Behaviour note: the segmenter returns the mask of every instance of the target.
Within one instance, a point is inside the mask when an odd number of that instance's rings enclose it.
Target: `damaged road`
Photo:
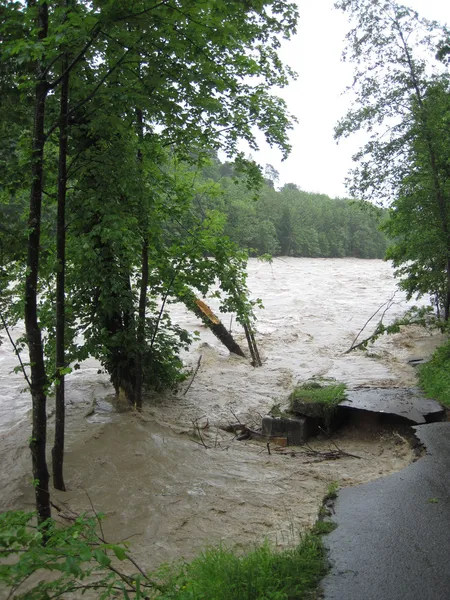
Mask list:
[[[399,472],[361,486],[341,490],[335,508],[333,519],[339,527],[323,540],[329,551],[331,570],[322,583],[324,600],[415,600],[442,600],[450,596],[450,421],[419,426],[414,428],[421,443],[425,445],[427,453],[424,457]]]

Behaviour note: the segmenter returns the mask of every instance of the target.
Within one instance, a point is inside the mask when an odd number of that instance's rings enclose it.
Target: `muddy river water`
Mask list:
[[[253,298],[261,298],[266,309],[258,311],[256,338],[264,363],[262,368],[253,368],[247,360],[231,355],[208,330],[200,327],[196,318],[177,305],[169,307],[175,320],[190,330],[201,330],[201,339],[184,358],[193,369],[202,355],[201,365],[189,391],[150,397],[142,414],[118,412],[108,400],[112,390],[106,376],[97,374],[98,365],[92,360],[68,377],[67,415],[66,493],[54,492],[54,501],[68,511],[89,510],[87,492],[98,510],[106,514],[105,534],[112,541],[130,537],[132,552],[146,569],[175,558],[190,557],[205,545],[222,541],[243,548],[267,538],[280,545],[294,542],[299,532],[314,522],[321,499],[329,483],[337,480],[342,485],[355,485],[405,467],[414,457],[409,445],[400,432],[347,428],[336,440],[341,448],[360,457],[316,462],[307,457],[285,457],[273,452],[269,456],[264,444],[253,441],[239,442],[217,427],[238,419],[249,424],[257,423],[275,403],[283,403],[296,383],[315,377],[334,378],[351,386],[361,385],[402,387],[414,384],[414,372],[407,359],[429,355],[441,340],[418,328],[405,328],[401,333],[379,340],[367,350],[345,354],[359,330],[380,305],[391,297],[396,286],[390,264],[376,260],[279,258],[268,264],[252,259],[249,263],[249,286]],[[0,446],[2,465],[0,480],[0,508],[33,508],[33,498],[27,439],[30,434],[30,400],[21,377],[11,373],[16,361],[4,335],[0,351]],[[408,305],[399,291],[386,319],[386,323],[403,314]],[[330,440],[313,440],[315,449],[329,449]],[[244,349],[245,337],[235,325],[232,332]],[[197,423],[206,447],[191,435]],[[229,325],[229,315],[222,315],[224,324]],[[217,311],[216,300],[207,302]]]

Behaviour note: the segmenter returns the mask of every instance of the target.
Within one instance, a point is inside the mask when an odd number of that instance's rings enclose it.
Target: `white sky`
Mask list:
[[[344,180],[352,164],[351,157],[360,145],[356,136],[340,141],[338,146],[333,138],[333,129],[338,119],[344,115],[349,105],[350,98],[342,94],[347,85],[351,83],[353,66],[341,62],[341,55],[344,45],[344,38],[349,26],[346,15],[333,8],[334,0],[297,0],[300,14],[300,21],[296,37],[282,46],[281,56],[283,61],[291,66],[299,75],[297,80],[279,93],[287,101],[290,112],[296,116],[299,122],[290,133],[292,152],[286,161],[282,162],[279,150],[269,148],[265,142],[260,143],[260,152],[251,154],[262,166],[269,162],[280,174],[279,186],[292,181],[305,191],[326,193],[332,197],[347,197]],[[403,0],[405,4],[418,11],[421,16],[443,22],[450,21],[450,0]]]

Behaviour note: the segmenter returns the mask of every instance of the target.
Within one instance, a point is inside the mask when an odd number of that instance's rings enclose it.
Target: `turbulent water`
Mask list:
[[[401,386],[414,384],[414,371],[407,363],[408,359],[429,354],[440,340],[417,328],[408,328],[396,335],[379,341],[368,350],[344,354],[367,321],[396,291],[391,265],[380,260],[279,258],[271,264],[250,260],[248,284],[253,298],[261,298],[266,309],[257,311],[256,338],[264,363],[262,368],[253,368],[247,360],[229,354],[219,341],[180,305],[170,306],[173,319],[188,329],[201,331],[201,339],[184,358],[194,369],[201,354],[201,366],[189,390],[151,398],[142,415],[117,412],[107,400],[112,391],[105,375],[98,375],[98,365],[92,360],[67,378],[68,417],[67,421],[66,494],[54,493],[57,501],[78,512],[89,507],[85,488],[99,510],[107,513],[106,533],[115,538],[136,534],[135,551],[146,567],[175,557],[190,556],[205,544],[222,540],[245,545],[267,537],[284,544],[293,532],[313,522],[319,502],[329,481],[339,480],[344,485],[360,483],[405,466],[412,456],[407,443],[399,436],[370,431],[344,431],[339,444],[362,458],[315,463],[305,459],[266,454],[265,446],[254,442],[242,443],[215,427],[238,420],[255,425],[274,403],[283,403],[296,383],[314,377],[334,378],[349,385]],[[0,481],[0,508],[32,507],[28,449],[30,400],[21,376],[10,373],[17,361],[4,335],[0,353],[0,419],[2,470]],[[408,305],[399,291],[386,318],[386,323],[403,314]],[[245,336],[233,324],[233,334],[245,350]],[[361,333],[364,338],[375,327],[376,319]],[[317,448],[327,448],[328,440],[314,442]],[[217,301],[206,300],[216,312]],[[230,315],[220,315],[228,327]],[[191,437],[198,424],[197,438]]]

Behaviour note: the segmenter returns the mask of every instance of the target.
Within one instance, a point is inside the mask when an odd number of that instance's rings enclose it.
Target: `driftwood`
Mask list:
[[[307,444],[303,447],[293,450],[289,450],[282,448],[275,448],[276,452],[281,455],[294,457],[299,456],[306,456],[309,458],[314,459],[313,462],[319,462],[327,460],[335,460],[340,458],[349,457],[359,459],[362,457],[348,453],[341,449],[333,441],[332,443],[336,446],[336,450],[321,451],[315,450]]]
[[[183,394],[183,396],[185,396],[189,390],[195,378],[200,367],[202,356],[203,355],[200,355],[195,371],[194,370],[193,375],[188,385]]]
[[[236,423],[223,426],[219,428],[230,433],[234,433],[238,441],[249,439],[261,439],[265,438],[261,431],[253,429],[249,427],[245,424],[239,423]]]

